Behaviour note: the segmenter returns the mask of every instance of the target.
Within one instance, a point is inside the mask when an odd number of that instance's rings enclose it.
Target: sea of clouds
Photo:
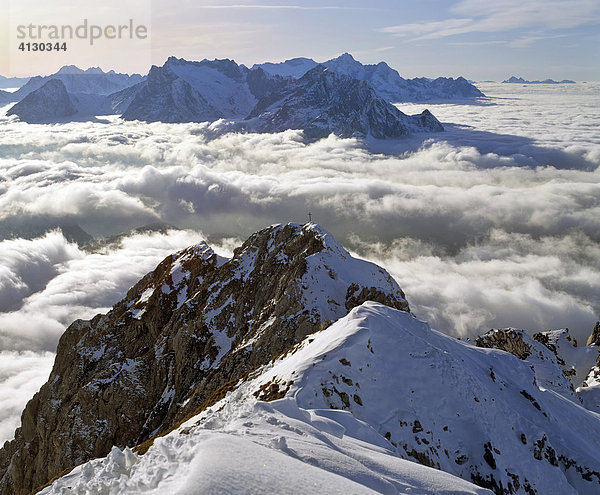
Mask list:
[[[140,278],[169,254],[205,238],[223,254],[230,253],[233,245],[255,231],[276,222],[306,222],[308,212],[352,252],[387,267],[405,291],[413,312],[439,330],[460,337],[473,337],[493,327],[518,327],[533,331],[568,327],[579,342],[585,341],[600,312],[600,83],[552,86],[481,84],[480,88],[493,98],[479,104],[438,104],[426,106],[445,124],[446,132],[377,143],[332,137],[307,145],[298,131],[261,135],[225,133],[223,124],[174,124],[126,122],[111,116],[95,122],[31,126],[0,115],[0,404],[0,440],[11,438],[23,405],[47,378],[60,334],[75,318],[87,318],[108,310]],[[419,113],[426,105],[398,105],[406,113]],[[122,235],[106,243],[85,244],[88,239]],[[155,224],[161,227],[132,233],[132,229]]]

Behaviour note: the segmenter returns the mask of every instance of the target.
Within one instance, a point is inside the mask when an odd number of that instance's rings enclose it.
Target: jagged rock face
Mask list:
[[[378,95],[369,83],[341,74],[336,73],[321,65],[311,70],[296,82],[295,87],[279,101],[273,104],[273,97],[259,102],[249,117],[258,117],[258,124],[249,128],[261,132],[280,132],[286,129],[303,129],[305,137],[309,139],[319,139],[333,133],[341,137],[362,136],[370,135],[376,138],[397,138],[416,131],[443,131],[443,126],[427,111],[417,116],[407,116]]]
[[[22,121],[30,123],[43,123],[48,121],[52,121],[74,115],[77,111],[62,81],[55,79],[51,79],[43,85],[43,86],[27,95],[24,99],[9,109],[6,115],[17,115]]]
[[[269,75],[260,69],[249,71],[246,67],[237,65],[232,59],[195,62],[170,57],[162,67],[153,66],[148,75],[147,83],[142,85],[122,116],[126,120],[135,120],[171,122],[195,122],[214,121],[222,118],[229,119],[240,119],[247,116],[260,98],[281,90],[289,82],[284,78]]]
[[[585,392],[584,398],[593,394],[593,400],[589,401],[595,411],[600,412],[600,356],[596,353],[597,357],[596,361],[587,374],[582,386],[588,388]],[[596,347],[597,350],[600,345],[600,322],[597,322],[593,329],[591,334],[587,341],[587,345]],[[595,388],[594,392],[590,392],[590,388]]]
[[[536,333],[531,337],[521,330],[506,329],[504,330],[493,330],[476,340],[477,345],[481,347],[497,348],[511,353],[530,364],[534,372],[538,385],[558,393],[564,397],[583,406],[590,411],[600,412],[600,358],[598,346],[594,343],[584,346],[578,346],[576,341],[569,333],[568,329],[554,330]],[[588,342],[594,340],[593,332]]]
[[[600,345],[600,322],[597,322],[592,331],[587,341],[586,345]]]
[[[500,349],[510,353],[523,360],[530,356],[532,351],[530,345],[524,341],[524,332],[513,329],[494,329],[481,336],[476,339],[476,345],[479,347]]]
[[[179,77],[167,67],[160,68],[153,66],[150,71],[146,82],[136,94],[121,117],[126,120],[144,120],[148,122],[154,122],[159,121],[172,123],[181,122],[199,122],[216,120],[224,116],[222,112],[215,108],[187,82]]]
[[[203,243],[166,258],[155,270],[140,280],[110,312],[87,321],[76,320],[66,331],[59,343],[55,364],[48,381],[27,405],[15,439],[0,450],[0,494],[27,494],[64,470],[91,457],[106,455],[112,446],[133,446],[168,428],[206,402],[219,387],[270,361],[307,335],[323,329],[366,299],[378,300],[403,311],[409,311],[403,292],[385,271],[373,264],[352,258],[330,235],[314,224],[272,226],[252,236],[226,262]]]

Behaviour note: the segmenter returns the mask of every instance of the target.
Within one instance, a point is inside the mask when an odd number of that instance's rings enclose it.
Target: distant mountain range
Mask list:
[[[503,81],[503,83],[527,84],[575,84],[575,81],[569,80],[556,81],[552,79],[540,80],[534,80],[532,81],[524,79],[520,77],[512,76],[508,79]]]
[[[71,65],[62,67],[59,71],[54,74],[47,76],[36,76],[31,78],[21,87],[13,93],[6,93],[0,96],[0,104],[4,104],[12,102],[18,102],[31,93],[39,89],[51,80],[60,80],[64,85],[68,92],[74,94],[83,94],[108,95],[119,91],[140,82],[146,78],[138,74],[129,75],[115,72],[115,71],[104,72],[99,68],[90,68],[84,71],[75,66]]]
[[[380,96],[393,103],[443,100],[484,97],[485,95],[465,79],[461,77],[455,79],[442,77],[435,79],[422,78],[406,79],[402,78],[397,71],[388,66],[384,61],[374,65],[364,65],[357,61],[348,52],[342,55],[321,64],[335,72],[349,76],[359,80],[369,82]],[[253,68],[261,68],[271,75],[292,76],[297,78],[318,65],[314,60],[303,58],[294,58],[278,64],[269,63],[254,65]]]
[[[66,66],[50,76],[35,76],[15,93],[0,92],[0,104],[18,102],[7,113],[30,123],[44,123],[88,119],[100,115],[116,114],[127,120],[155,121],[176,123],[227,120],[227,129],[254,132],[277,132],[288,129],[302,129],[307,139],[316,139],[333,133],[340,136],[372,136],[377,138],[396,137],[415,132],[444,130],[438,120],[428,110],[416,116],[407,116],[391,103],[411,101],[432,101],[484,97],[483,93],[463,78],[404,79],[384,62],[374,65],[363,65],[347,53],[321,64],[306,58],[256,65],[250,69],[229,59],[196,62],[170,57],[162,67],[152,66],[147,76],[120,74],[95,68],[82,70],[74,66]]]

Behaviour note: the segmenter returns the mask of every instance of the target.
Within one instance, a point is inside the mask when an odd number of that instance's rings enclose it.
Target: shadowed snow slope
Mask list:
[[[114,448],[108,457],[81,466],[43,493],[79,493],[137,493],[147,489],[151,493],[193,493],[197,486],[210,493],[280,492],[287,484],[291,493],[369,493],[487,493],[463,480],[469,480],[498,494],[598,493],[600,463],[594,454],[600,446],[599,417],[551,391],[537,388],[530,366],[504,351],[478,348],[432,330],[408,313],[368,301],[322,332],[314,334],[272,364],[263,367],[221,400],[154,443],[144,456]],[[409,459],[439,469],[445,473],[407,462]]]

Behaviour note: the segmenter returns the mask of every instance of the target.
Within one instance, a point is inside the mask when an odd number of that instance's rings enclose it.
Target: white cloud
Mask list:
[[[0,117],[0,234],[7,239],[0,241],[0,347],[5,353],[53,351],[64,328],[76,318],[88,318],[107,309],[124,295],[126,290],[167,255],[204,237],[228,253],[251,233],[274,222],[305,221],[307,212],[351,249],[387,267],[399,280],[415,313],[441,331],[470,337],[493,326],[518,326],[533,331],[568,326],[580,341],[589,333],[600,312],[600,134],[600,111],[595,101],[599,85],[583,84],[552,88],[491,84],[481,88],[496,97],[481,105],[436,104],[427,107],[446,124],[447,132],[365,145],[358,140],[332,137],[305,145],[298,131],[261,135],[223,133],[223,124],[147,124],[110,119],[110,123],[78,123],[54,126],[26,125]],[[78,225],[95,235],[111,235],[157,221],[195,230],[128,236],[121,245],[92,254],[70,243],[59,232],[42,233],[64,223]],[[30,369],[41,380],[47,370],[24,358],[23,373]],[[400,108],[407,113],[421,112],[425,105],[405,104]],[[8,424],[13,429],[19,404],[14,403]],[[30,396],[36,385],[19,396]]]
[[[18,260],[8,267],[18,287],[27,294],[22,300],[22,305],[16,309],[0,312],[0,350],[55,350],[58,339],[68,325],[77,318],[89,319],[99,312],[106,311],[126,294],[127,290],[168,255],[200,240],[201,234],[184,231],[171,231],[166,234],[140,234],[125,238],[118,247],[95,253],[87,253],[67,242],[61,234],[51,233],[39,239],[0,242],[0,250],[8,251],[18,242],[27,253],[27,257],[15,255]],[[36,266],[43,266],[44,270],[35,270]]]
[[[0,445],[13,438],[15,429],[20,425],[20,416],[28,400],[31,399],[48,377],[54,360],[54,354],[49,352],[42,352],[38,353],[30,351],[19,352],[11,351],[0,351],[0,402],[1,406],[0,411]]]
[[[381,30],[396,36],[411,38],[415,40],[436,39],[468,33],[490,33],[509,32],[519,29],[540,29],[546,31],[563,30],[600,22],[600,7],[595,0],[576,0],[569,2],[567,9],[564,2],[560,0],[531,0],[526,2],[515,0],[501,0],[493,2],[483,2],[476,0],[463,0],[451,8],[451,12],[462,17],[448,18],[443,20],[404,24],[386,27]]]

